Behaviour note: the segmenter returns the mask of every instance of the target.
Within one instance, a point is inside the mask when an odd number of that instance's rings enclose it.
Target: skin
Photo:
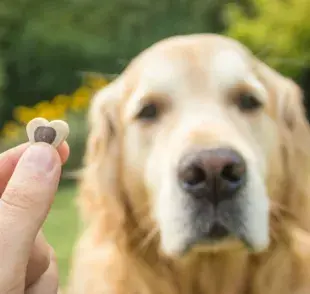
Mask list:
[[[23,293],[32,294],[52,294],[57,293],[58,285],[58,275],[54,251],[44,238],[41,228],[48,214],[58,187],[62,165],[67,161],[69,154],[69,147],[67,143],[62,144],[56,149],[45,143],[38,143],[31,145],[25,143],[0,154],[0,278],[0,293],[7,294]]]

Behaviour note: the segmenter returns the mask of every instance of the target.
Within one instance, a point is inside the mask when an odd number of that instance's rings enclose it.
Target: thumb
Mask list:
[[[54,198],[59,182],[61,171],[61,160],[56,150],[51,146],[45,143],[38,143],[30,146],[21,157],[9,182],[0,200],[0,251],[7,253],[1,257],[9,259],[11,263],[17,262],[16,257],[19,263],[23,261],[27,264],[28,260],[27,252],[31,250],[35,238],[43,224]],[[2,247],[6,244],[6,248]]]

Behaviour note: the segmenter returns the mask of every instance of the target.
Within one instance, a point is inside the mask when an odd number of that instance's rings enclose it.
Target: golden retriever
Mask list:
[[[245,46],[227,37],[209,34],[170,37],[155,44],[136,57],[118,78],[95,95],[90,108],[90,128],[79,202],[85,223],[85,228],[75,250],[72,271],[68,289],[71,294],[310,294],[310,187],[309,183],[310,153],[309,128],[303,108],[302,92],[296,84],[258,60]]]

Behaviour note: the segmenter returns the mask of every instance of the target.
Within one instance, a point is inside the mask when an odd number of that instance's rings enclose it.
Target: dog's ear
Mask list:
[[[310,151],[310,129],[304,104],[304,95],[302,89],[293,81],[287,78],[281,77],[282,78],[277,85],[277,89],[278,97],[277,101],[278,117],[280,124],[283,143],[283,149],[287,167],[289,172],[287,176],[287,191],[285,199],[285,203],[286,209],[289,213],[290,217],[285,219],[283,223],[285,230],[290,237],[292,250],[295,254],[296,259],[296,263],[300,261],[300,265],[305,269],[305,259],[309,259],[309,250],[305,250],[310,244]]]
[[[119,106],[123,93],[122,95],[121,81],[116,80],[95,94],[91,102],[88,115],[89,133],[86,151],[86,164],[92,163],[93,161],[97,162],[99,155],[113,149],[111,145],[116,145],[114,142],[116,141],[118,134],[117,130],[119,127]]]
[[[295,147],[299,148],[308,148],[305,143],[309,143],[309,134],[310,136],[309,128],[309,124],[307,119],[303,101],[304,97],[303,93],[301,89],[296,83],[291,80],[286,78],[281,78],[283,79],[277,86],[278,97],[277,102],[278,116],[281,123],[282,120],[282,126],[286,129],[287,135],[296,140],[303,143]]]
[[[278,91],[280,94],[278,98],[278,109],[279,121],[282,122],[281,128],[282,134],[284,155],[286,156],[286,161],[289,172],[287,181],[289,184],[290,192],[287,196],[286,200],[288,209],[294,216],[297,226],[309,232],[310,226],[310,193],[310,132],[309,123],[307,119],[304,104],[304,97],[303,92],[299,86],[290,79],[284,78],[284,81],[279,86]]]
[[[282,75],[263,63],[257,60],[256,62],[257,66],[256,67],[259,77],[267,87],[269,93],[272,98],[273,105],[272,105],[275,116],[279,123],[279,126],[283,127],[291,136],[298,136],[301,132],[309,134],[309,125],[307,120],[303,102],[304,97],[301,88],[292,80]]]
[[[120,190],[120,181],[119,177],[120,173],[120,138],[121,134],[120,113],[120,104],[123,97],[123,91],[122,82],[119,77],[110,84],[95,94],[91,102],[88,116],[89,120],[89,133],[87,139],[84,168],[80,188],[79,205],[85,218],[88,218],[100,213],[104,207],[107,207],[107,211],[112,213],[116,209],[120,209],[118,204]],[[116,210],[113,217],[121,215]]]
[[[287,189],[285,197],[285,205],[290,212],[295,215],[298,219],[297,223],[302,227],[310,229],[310,219],[309,215],[310,207],[310,199],[309,195],[310,187],[310,130],[303,101],[304,97],[303,92],[299,86],[292,80],[278,73],[264,64],[260,63],[259,68],[260,77],[267,87],[271,97],[272,102],[272,111],[277,123],[281,140],[284,168],[286,173],[286,183]]]

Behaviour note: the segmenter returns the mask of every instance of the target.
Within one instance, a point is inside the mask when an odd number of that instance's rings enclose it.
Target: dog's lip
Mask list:
[[[207,246],[207,247],[215,245],[215,247],[217,243],[221,243],[221,241],[231,238],[234,236],[226,227],[217,222],[216,222],[209,228],[211,229],[206,232],[203,233],[199,236],[197,236],[188,241],[183,251],[182,250],[182,255],[187,255],[192,249],[196,248],[197,245],[199,247],[204,246],[202,247]],[[239,238],[238,239],[241,241]]]
[[[219,222],[214,222],[208,231],[204,232],[205,233],[199,234],[193,238],[187,243],[186,248],[183,253],[184,256],[189,251],[197,246],[201,247],[202,246],[207,246],[207,247],[219,244],[226,240],[231,240],[229,241],[235,240],[234,242],[238,241],[241,244],[250,252],[255,251],[245,236],[241,236],[232,231],[228,228]]]
[[[210,239],[215,239],[213,240],[221,239],[225,237],[228,237],[230,234],[229,230],[225,227],[219,223],[218,224],[217,222],[213,224],[210,230],[206,235],[207,238]]]

